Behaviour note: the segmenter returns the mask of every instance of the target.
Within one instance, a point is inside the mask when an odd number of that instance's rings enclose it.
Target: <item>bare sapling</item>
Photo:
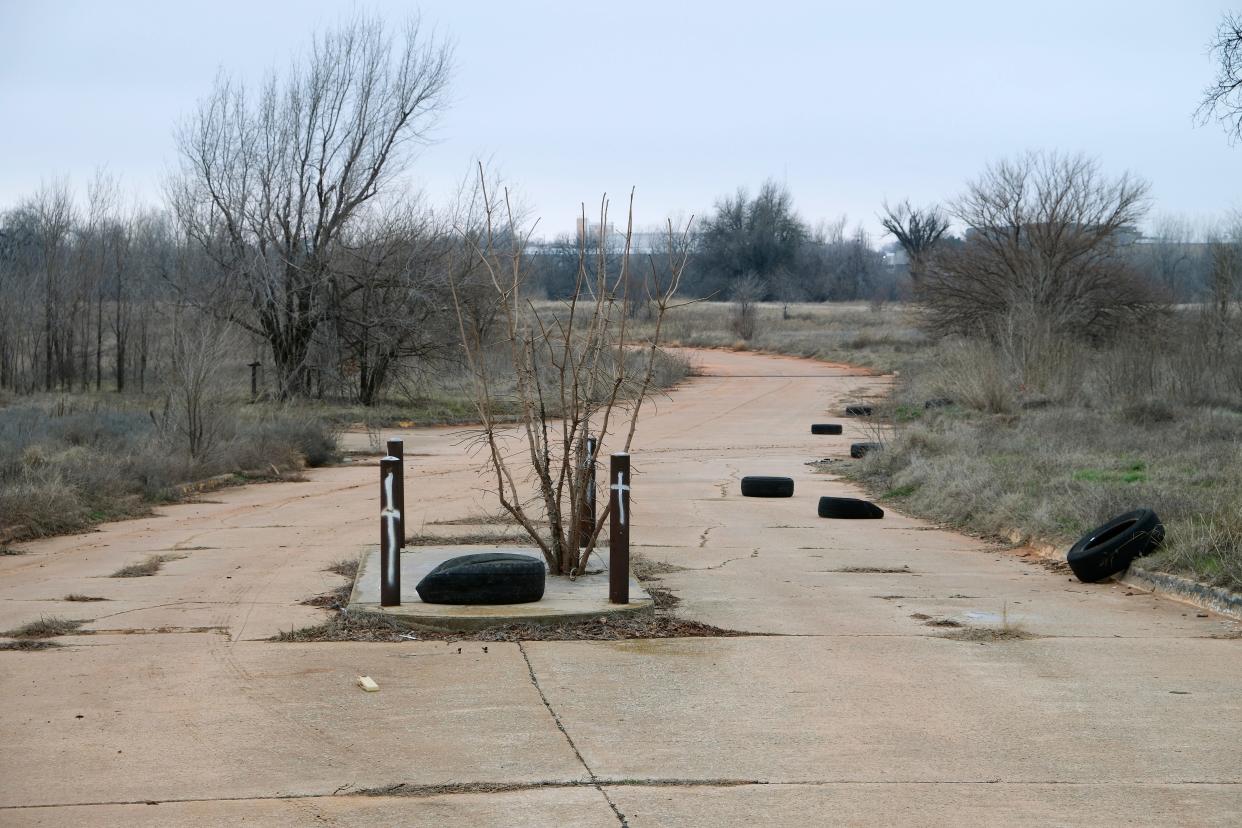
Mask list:
[[[496,297],[496,325],[488,335],[471,324],[467,299],[457,278],[451,284],[462,344],[472,384],[472,400],[481,424],[477,436],[500,504],[540,547],[552,574],[574,576],[583,573],[609,515],[606,507],[597,518],[585,546],[579,548],[577,527],[587,514],[588,467],[584,460],[587,434],[598,438],[597,457],[630,449],[642,403],[651,394],[665,316],[672,307],[689,255],[689,225],[678,230],[668,222],[666,255],[645,257],[645,274],[635,273],[630,241],[633,229],[633,196],[631,192],[624,247],[619,256],[608,256],[602,244],[589,253],[585,232],[580,239],[577,277],[570,297],[562,301],[537,305],[525,295],[529,272],[524,252],[531,230],[521,227],[507,190],[497,199],[480,170],[474,210],[456,224],[463,243],[459,254],[472,260],[472,267],[450,268],[453,273],[480,271]],[[636,296],[642,296],[652,309],[651,335],[633,340],[627,308]],[[608,200],[601,201],[601,227],[607,227]],[[516,402],[517,424],[511,417]]]

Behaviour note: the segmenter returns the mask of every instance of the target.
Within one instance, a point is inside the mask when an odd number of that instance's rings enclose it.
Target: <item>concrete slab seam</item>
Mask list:
[[[530,679],[559,731],[562,733],[574,754],[587,773],[591,783],[605,800],[616,816],[622,828],[629,828],[627,820],[600,783],[598,778],[581,753],[573,739],[565,727],[561,719],[552,706],[547,696],[539,683],[532,664],[523,642],[519,641],[518,648],[527,666]]]

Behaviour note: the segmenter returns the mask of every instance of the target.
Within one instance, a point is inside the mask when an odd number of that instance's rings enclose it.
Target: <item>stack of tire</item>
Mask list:
[[[1068,552],[1066,561],[1076,577],[1082,582],[1098,582],[1126,570],[1134,560],[1158,549],[1164,538],[1164,527],[1154,510],[1142,508],[1118,516],[1083,536]]]

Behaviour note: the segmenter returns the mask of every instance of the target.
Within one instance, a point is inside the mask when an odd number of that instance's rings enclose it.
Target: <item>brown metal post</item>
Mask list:
[[[610,490],[609,603],[629,604],[630,534],[630,492],[631,488],[630,467],[630,456],[626,453],[614,453],[611,457],[609,484]]]
[[[400,571],[400,558],[401,540],[398,533],[399,515],[394,506],[395,494],[395,481],[399,473],[401,461],[395,457],[384,457],[380,464],[381,475],[380,548],[380,606],[396,606],[401,604]]]
[[[596,454],[598,440],[594,437],[587,437],[585,441],[584,456],[583,460],[586,478],[585,489],[585,499],[579,519],[577,548],[582,549],[587,547],[594,533],[596,521]]]
[[[399,545],[403,548],[405,544],[405,518],[406,514],[404,492],[404,463],[403,440],[398,438],[389,438],[387,442],[387,453],[389,457],[394,457],[399,461],[393,490],[394,502],[393,507],[398,513],[398,531]]]

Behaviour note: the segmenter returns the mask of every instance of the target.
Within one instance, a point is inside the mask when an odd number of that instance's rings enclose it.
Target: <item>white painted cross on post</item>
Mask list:
[[[617,477],[617,482],[613,484],[610,488],[618,493],[616,500],[619,508],[619,519],[622,525],[626,525],[625,502],[625,493],[631,491],[631,487],[625,484],[625,472],[618,472]]]
[[[622,452],[611,455],[610,478],[615,482],[610,485],[611,493],[609,539],[609,599],[611,603],[625,604],[629,602],[629,527],[626,507],[631,488],[626,482],[630,472],[630,456]]]

